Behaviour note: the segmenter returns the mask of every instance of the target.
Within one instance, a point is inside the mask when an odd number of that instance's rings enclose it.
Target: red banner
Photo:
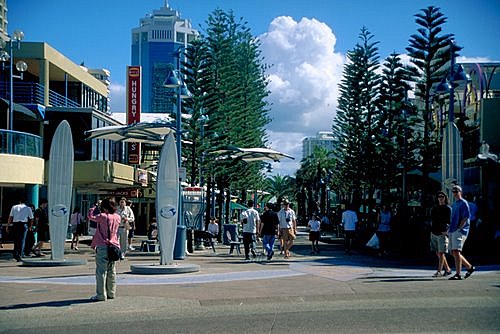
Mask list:
[[[127,66],[127,124],[132,124],[140,122],[141,106],[141,66]],[[128,143],[128,164],[140,164],[140,143]]]

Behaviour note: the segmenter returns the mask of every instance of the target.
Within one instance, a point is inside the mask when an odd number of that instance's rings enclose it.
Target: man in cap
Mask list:
[[[467,278],[475,271],[475,267],[469,263],[461,253],[470,228],[470,210],[467,201],[462,196],[462,188],[458,185],[453,185],[452,192],[455,201],[452,208],[451,220],[448,231],[451,252],[455,260],[456,274],[449,279],[452,280],[462,280],[461,272],[462,264],[467,268],[467,272],[463,278]]]

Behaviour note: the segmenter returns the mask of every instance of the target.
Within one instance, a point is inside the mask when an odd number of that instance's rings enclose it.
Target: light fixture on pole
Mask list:
[[[447,125],[443,134],[442,145],[442,187],[450,192],[453,185],[456,184],[462,185],[463,169],[463,159],[461,137],[458,128],[454,122],[455,114],[455,87],[469,80],[468,76],[463,70],[462,66],[456,64],[456,52],[462,48],[456,46],[454,40],[449,39],[450,59],[450,69],[447,75],[435,89],[436,93],[441,94],[449,93],[449,101],[448,120]],[[447,194],[451,197],[451,193]]]
[[[177,89],[177,97],[176,128],[177,156],[178,156],[178,167],[182,166],[182,158],[181,154],[182,150],[181,142],[182,136],[182,99],[189,98],[192,96],[180,77],[180,55],[178,55],[178,59],[177,70],[171,70],[168,75],[163,84],[164,87]]]
[[[205,112],[204,108],[201,108],[201,114],[198,120],[200,123],[200,139],[201,141],[202,151],[200,155],[199,178],[199,183],[200,187],[204,187],[204,180],[203,171],[204,159],[206,154],[203,150],[204,142],[204,128],[206,124],[209,120],[209,116],[205,114]]]
[[[191,95],[189,91],[184,85],[181,75],[181,64],[180,60],[181,54],[180,48],[176,54],[177,60],[177,70],[171,70],[168,75],[163,84],[164,87],[176,89],[177,93],[176,130],[176,144],[178,163],[179,172],[182,166],[182,99],[190,97]],[[178,216],[176,239],[174,251],[174,259],[183,259],[185,254],[185,239],[186,227],[184,224],[183,201],[181,181],[178,188],[179,195]],[[177,239],[181,240],[179,243]]]
[[[20,43],[24,38],[24,34],[21,30],[17,30],[13,32],[12,36],[9,36],[9,40],[6,44],[3,40],[0,46],[1,49],[3,49],[7,43],[9,46],[9,50],[8,54],[4,49],[0,53],[0,61],[4,64],[9,61],[9,109],[7,115],[7,130],[13,130],[14,107],[13,94],[13,78],[23,79],[23,74],[28,68],[26,62],[20,60],[15,64],[16,68],[20,73],[20,75],[13,75],[13,56],[14,42],[16,43],[15,47],[20,48]]]

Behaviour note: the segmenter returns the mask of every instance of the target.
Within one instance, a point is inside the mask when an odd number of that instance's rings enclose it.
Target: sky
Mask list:
[[[295,156],[295,160],[285,159],[278,163],[273,163],[273,174],[294,175],[302,158],[302,139],[307,136],[315,136],[318,131],[331,131],[337,104],[338,90],[347,51],[352,49],[358,41],[360,30],[364,25],[374,36],[374,40],[379,42],[379,53],[381,61],[393,52],[404,54],[411,35],[418,32],[414,15],[429,5],[437,6],[448,19],[442,33],[454,33],[457,44],[463,47],[460,60],[500,61],[500,45],[497,38],[500,31],[500,0],[436,0],[432,1],[414,0],[251,0],[168,0],[170,7],[180,12],[182,17],[190,20],[194,28],[203,31],[209,14],[217,8],[233,12],[236,17],[243,17],[254,35],[260,39],[265,63],[271,65],[266,73],[270,78],[269,90],[270,116],[272,121],[267,127],[270,148]],[[111,111],[117,114],[125,111],[125,71],[131,60],[131,29],[138,26],[140,18],[165,4],[165,0],[8,0],[8,33],[20,28],[25,34],[25,41],[46,42],[77,64],[83,63],[90,68],[105,68],[111,71]]]

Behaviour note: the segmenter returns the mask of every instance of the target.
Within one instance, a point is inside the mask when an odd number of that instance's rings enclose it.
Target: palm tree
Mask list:
[[[267,200],[271,199],[273,197],[277,197],[277,203],[280,204],[282,199],[286,197],[290,199],[294,198],[295,188],[295,179],[287,175],[283,176],[279,174],[274,176],[268,177],[265,181],[264,186],[264,190],[269,193]]]

